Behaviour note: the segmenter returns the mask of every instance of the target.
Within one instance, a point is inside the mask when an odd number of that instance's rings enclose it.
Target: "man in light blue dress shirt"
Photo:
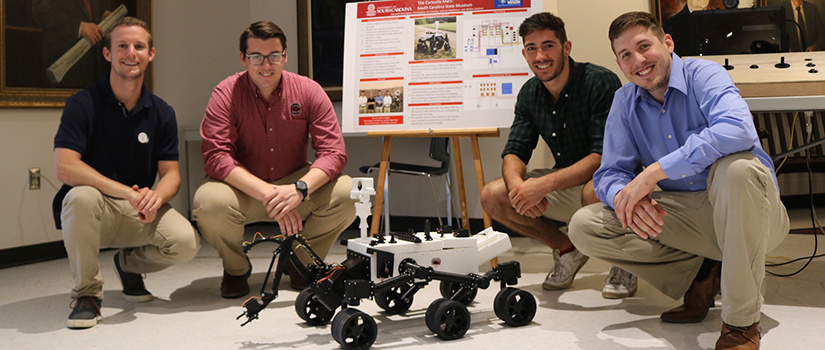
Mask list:
[[[713,62],[688,58],[682,59],[673,53],[674,45],[670,36],[665,34],[655,17],[646,12],[630,12],[619,17],[611,24],[609,35],[620,68],[630,82],[616,92],[607,121],[601,166],[594,176],[595,189],[602,203],[593,204],[577,212],[570,223],[570,238],[579,249],[589,256],[599,258],[633,273],[675,300],[684,296],[684,305],[660,315],[666,323],[702,322],[720,289],[722,296],[722,333],[716,345],[716,349],[759,349],[760,323],[765,253],[779,245],[789,231],[787,212],[780,200],[772,161],[761,147],[749,109],[724,68]]]

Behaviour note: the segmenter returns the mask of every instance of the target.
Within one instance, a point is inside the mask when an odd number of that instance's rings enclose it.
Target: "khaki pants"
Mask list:
[[[584,185],[580,185],[569,188],[548,193],[545,197],[548,199],[549,204],[542,216],[564,223],[569,223],[575,212],[582,207],[582,192]],[[543,168],[529,171],[526,175],[529,178],[540,177],[549,174],[559,169],[551,169]]]
[[[789,221],[771,173],[754,155],[748,152],[741,152],[718,159],[711,168],[707,191],[687,192],[654,192],[651,196],[668,212],[663,218],[665,224],[658,238],[642,239],[628,229],[623,229],[613,210],[602,204],[594,204],[586,207],[575,214],[570,225],[569,235],[574,244],[586,255],[604,260],[637,275],[673,299],[681,298],[692,282],[705,258],[722,261],[721,284],[723,310],[722,321],[734,326],[748,326],[759,321],[763,298],[761,294],[765,271],[765,254],[779,245],[788,234]]]
[[[200,246],[200,239],[190,222],[168,204],[164,204],[158,211],[156,219],[151,223],[142,223],[139,219],[137,211],[133,209],[127,200],[109,197],[91,186],[78,186],[69,191],[63,201],[61,215],[63,237],[75,284],[70,297],[93,296],[103,300],[103,280],[98,259],[100,248],[112,247],[120,248],[120,265],[124,271],[139,274],[158,271],[174,264],[189,261],[195,256]]]
[[[267,221],[274,222],[268,215],[265,208],[260,201],[225,183],[209,178],[197,190],[194,197],[193,216],[202,235],[218,252],[223,261],[224,270],[231,275],[241,275],[247,272],[249,267],[242,246],[244,239],[244,224]],[[305,221],[302,233],[308,240],[311,246],[320,257],[324,258],[341,232],[347,228],[355,219],[355,207],[350,195],[352,188],[352,178],[343,174],[336,179],[331,181],[309,195],[308,199],[297,207],[301,216]],[[309,165],[287,176],[271,183],[275,185],[286,185],[294,183],[309,171]]]

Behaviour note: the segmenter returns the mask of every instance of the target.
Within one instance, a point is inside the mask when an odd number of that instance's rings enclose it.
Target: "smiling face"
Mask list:
[[[546,84],[549,83],[561,75],[565,70],[572,45],[569,41],[562,43],[557,37],[553,30],[546,29],[534,31],[524,36],[524,46],[522,53],[531,69],[538,79]]]
[[[149,33],[142,27],[135,25],[117,26],[111,33],[111,49],[104,47],[103,52],[104,58],[111,63],[111,72],[113,77],[125,80],[130,80],[143,79],[144,73],[149,63],[153,60],[155,53],[155,49],[150,47],[149,41]]]
[[[664,102],[664,95],[667,89],[672,62],[672,54],[674,46],[671,36],[666,34],[662,40],[646,27],[637,25],[627,29],[613,40],[613,47],[620,69],[629,81],[650,92],[652,96],[660,102]]]
[[[268,99],[272,92],[278,87],[287,58],[286,53],[281,62],[273,65],[268,59],[264,59],[262,64],[258,65],[254,65],[245,57],[244,52],[240,52],[240,58],[243,65],[247,70],[251,79],[256,86],[263,97]],[[264,40],[256,38],[249,38],[247,41],[247,47],[246,54],[250,55],[255,54],[259,54],[263,56],[268,56],[274,53],[278,53],[285,52],[280,39],[274,38]]]

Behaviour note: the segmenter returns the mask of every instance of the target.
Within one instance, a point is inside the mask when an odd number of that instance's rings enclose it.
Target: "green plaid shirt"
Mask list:
[[[551,149],[556,163],[555,168],[566,168],[592,153],[602,154],[605,123],[612,103],[614,93],[621,85],[619,78],[611,71],[603,67],[589,63],[578,63],[569,58],[570,73],[568,82],[561,92],[559,99],[554,104],[549,92],[540,80],[534,76],[524,84],[520,90],[515,108],[515,117],[501,157],[514,153],[527,165],[540,135]]]

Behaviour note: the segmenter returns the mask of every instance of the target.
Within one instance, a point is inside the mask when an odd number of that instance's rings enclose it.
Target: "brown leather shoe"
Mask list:
[[[238,276],[229,275],[225,270],[224,273],[221,284],[221,296],[224,298],[230,299],[242,297],[246,295],[250,292],[248,281],[249,273]]]
[[[660,317],[664,322],[675,323],[697,323],[702,321],[707,315],[710,308],[714,303],[714,299],[720,290],[720,271],[721,263],[717,262],[704,280],[697,281],[693,281],[686,293],[684,297],[683,305],[663,313]]]
[[[247,295],[250,291],[248,283],[248,278],[251,276],[252,266],[247,256],[247,260],[249,267],[248,272],[240,276],[230,275],[225,270],[221,284],[221,296],[228,299],[237,298]]]
[[[725,323],[723,325],[720,338],[717,340],[715,348],[717,350],[739,350],[760,349],[761,330],[758,322],[746,327],[739,327],[731,326]]]

